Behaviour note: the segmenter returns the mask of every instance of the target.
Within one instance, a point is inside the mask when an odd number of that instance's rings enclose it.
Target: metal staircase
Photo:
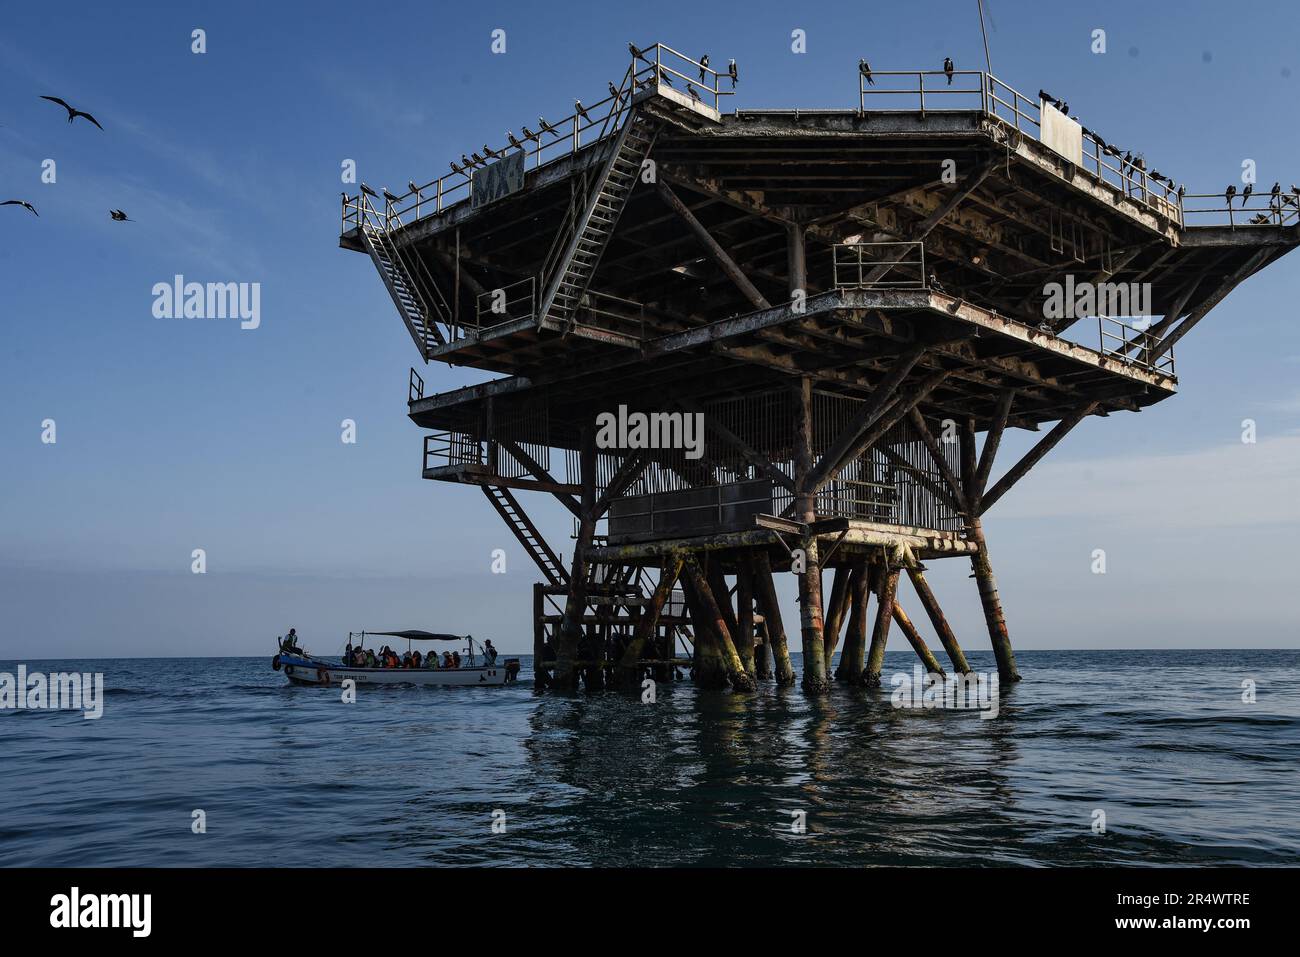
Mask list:
[[[543,270],[545,290],[538,314],[540,318],[557,320],[570,327],[625,205],[641,173],[642,163],[647,157],[659,130],[659,121],[630,106],[625,107],[626,117],[614,140],[600,174],[588,192],[582,206],[571,215],[561,236],[568,235],[567,244],[557,242]],[[625,78],[626,95],[630,104],[630,78]],[[557,258],[555,251],[563,249]]]
[[[438,327],[439,323],[449,327],[453,324],[451,310],[440,290],[417,253],[409,251],[404,255],[385,227],[375,225],[371,218],[383,221],[367,203],[360,231],[366,248],[422,357],[427,360],[433,348],[445,343],[446,339]]]
[[[533,559],[551,585],[559,587],[567,587],[569,578],[568,573],[563,569],[559,560],[508,489],[503,486],[480,486],[495,509],[514,533],[519,542]]]

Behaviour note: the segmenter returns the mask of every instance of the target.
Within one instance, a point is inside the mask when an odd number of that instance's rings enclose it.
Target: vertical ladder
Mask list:
[[[519,542],[533,559],[550,584],[557,587],[567,587],[569,577],[562,567],[559,560],[508,489],[503,486],[480,486],[488,499],[514,533]]]
[[[538,317],[559,320],[569,327],[594,274],[627,200],[641,173],[642,163],[648,155],[658,132],[658,121],[630,107],[628,115],[616,136],[605,164],[572,228],[572,235],[552,275],[548,277]]]

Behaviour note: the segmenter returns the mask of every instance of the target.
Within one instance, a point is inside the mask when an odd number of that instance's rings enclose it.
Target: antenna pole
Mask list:
[[[986,72],[992,74],[991,62],[989,54],[989,50],[982,0],[977,0],[981,30],[983,41],[986,60]]]

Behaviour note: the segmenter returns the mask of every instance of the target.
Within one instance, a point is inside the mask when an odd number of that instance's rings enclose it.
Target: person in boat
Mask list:
[[[410,668],[420,669],[422,665],[422,656],[419,650],[417,649],[411,653]]]
[[[459,651],[453,651],[452,654],[453,667],[457,669],[461,668],[461,659]]]
[[[445,669],[449,669],[453,667],[453,659],[450,651],[448,651],[443,653],[443,660],[442,667]]]
[[[365,655],[365,666],[369,668],[375,668],[377,665],[376,658],[373,650],[366,650]]]
[[[296,654],[303,654],[302,650],[298,646],[298,638],[295,628],[290,628],[288,633],[282,641],[281,651]]]
[[[489,665],[494,664],[498,654],[490,639],[486,639],[484,643],[483,649],[485,657]]]
[[[411,669],[411,654],[409,651],[405,653],[404,652],[401,663],[401,667],[405,669]]]
[[[354,649],[349,639],[342,660],[344,663],[349,665],[353,663],[354,653]]]

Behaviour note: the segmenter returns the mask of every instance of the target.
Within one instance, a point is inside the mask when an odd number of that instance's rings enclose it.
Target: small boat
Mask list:
[[[459,667],[364,667],[315,657],[297,646],[296,642],[287,643],[282,640],[280,652],[272,659],[272,670],[283,671],[291,684],[319,686],[340,685],[346,680],[352,680],[358,685],[477,686],[495,686],[515,682],[520,669],[519,658],[490,659],[481,646],[482,663],[478,663],[474,651],[476,643],[472,637],[413,630],[383,632],[349,632],[349,647],[356,638],[363,647],[366,636],[399,637],[408,641],[408,651],[412,642],[462,642],[467,653]],[[430,652],[432,660],[437,661],[437,652]]]

